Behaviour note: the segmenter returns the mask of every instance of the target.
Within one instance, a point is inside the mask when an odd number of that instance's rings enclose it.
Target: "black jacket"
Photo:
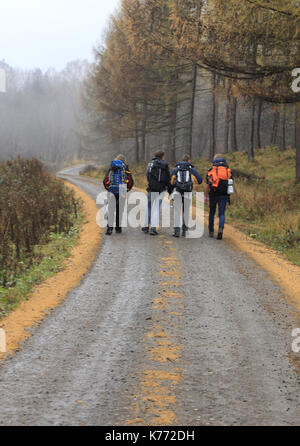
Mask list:
[[[167,162],[158,158],[154,158],[149,164],[147,170],[147,175],[148,185],[147,192],[158,192],[160,193],[164,191],[169,187],[170,173],[169,166]],[[153,173],[159,171],[158,176]]]

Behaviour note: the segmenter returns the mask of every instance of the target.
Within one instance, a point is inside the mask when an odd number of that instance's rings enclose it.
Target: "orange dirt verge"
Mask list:
[[[72,188],[75,192],[77,198],[81,199],[83,203],[84,221],[81,233],[78,241],[72,250],[70,258],[66,259],[62,266],[62,270],[36,287],[30,296],[28,300],[21,302],[18,308],[0,321],[0,328],[4,329],[6,333],[7,347],[7,353],[0,353],[0,359],[3,359],[18,348],[20,343],[30,336],[26,330],[32,327],[44,319],[48,311],[61,304],[71,290],[79,284],[83,277],[88,271],[97,254],[101,239],[102,232],[96,222],[96,215],[98,210],[94,201],[75,186],[66,183],[68,187]]]
[[[300,311],[300,267],[289,262],[283,255],[262,243],[255,241],[245,234],[240,231],[232,225],[226,224],[224,235],[224,241],[231,245],[233,247],[248,254],[262,269],[269,274],[271,280],[280,287],[288,303],[294,306],[297,311]],[[206,215],[206,224],[208,227],[208,215]]]
[[[234,247],[245,252],[259,264],[263,270],[267,272],[272,280],[279,285],[288,302],[293,305],[296,309],[300,311],[300,267],[294,265],[284,258],[284,256],[261,243],[254,241],[244,234],[230,225],[227,225],[225,229],[225,239]]]

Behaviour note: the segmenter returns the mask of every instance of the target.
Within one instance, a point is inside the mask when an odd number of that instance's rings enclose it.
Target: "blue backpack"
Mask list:
[[[115,194],[119,194],[120,190],[120,186],[125,185],[126,185],[127,176],[126,173],[126,168],[124,163],[120,160],[113,160],[111,164],[111,170],[109,180],[109,191]]]

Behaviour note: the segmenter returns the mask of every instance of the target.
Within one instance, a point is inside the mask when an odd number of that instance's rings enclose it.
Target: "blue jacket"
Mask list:
[[[129,169],[128,165],[125,165],[125,172],[126,176],[127,190],[129,191],[133,188],[134,184],[134,181],[131,173]],[[103,184],[106,190],[110,191],[110,175],[112,171],[112,168],[110,167],[107,172],[103,181]]]

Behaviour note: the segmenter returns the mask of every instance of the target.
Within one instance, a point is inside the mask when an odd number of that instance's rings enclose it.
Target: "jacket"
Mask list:
[[[172,173],[170,179],[171,190],[174,190],[177,177],[178,170],[182,167],[191,169],[190,170],[191,176],[193,183],[198,184],[202,184],[203,180],[200,174],[194,169],[193,165],[187,162],[183,162],[178,163]]]
[[[125,167],[126,178],[127,188],[128,193],[131,189],[132,189],[134,185],[134,181],[131,173],[127,164]],[[112,169],[110,167],[107,172],[103,181],[103,184],[106,190],[110,191],[110,174],[112,171]]]
[[[169,188],[169,183],[170,173],[169,166],[167,162],[158,158],[153,158],[151,162],[148,166],[147,173],[148,186],[147,191],[150,192],[158,192],[160,193],[164,191],[168,188]],[[150,168],[154,162],[158,165],[157,166],[161,169],[161,179],[162,180],[158,181],[151,176],[150,172],[151,172]]]

